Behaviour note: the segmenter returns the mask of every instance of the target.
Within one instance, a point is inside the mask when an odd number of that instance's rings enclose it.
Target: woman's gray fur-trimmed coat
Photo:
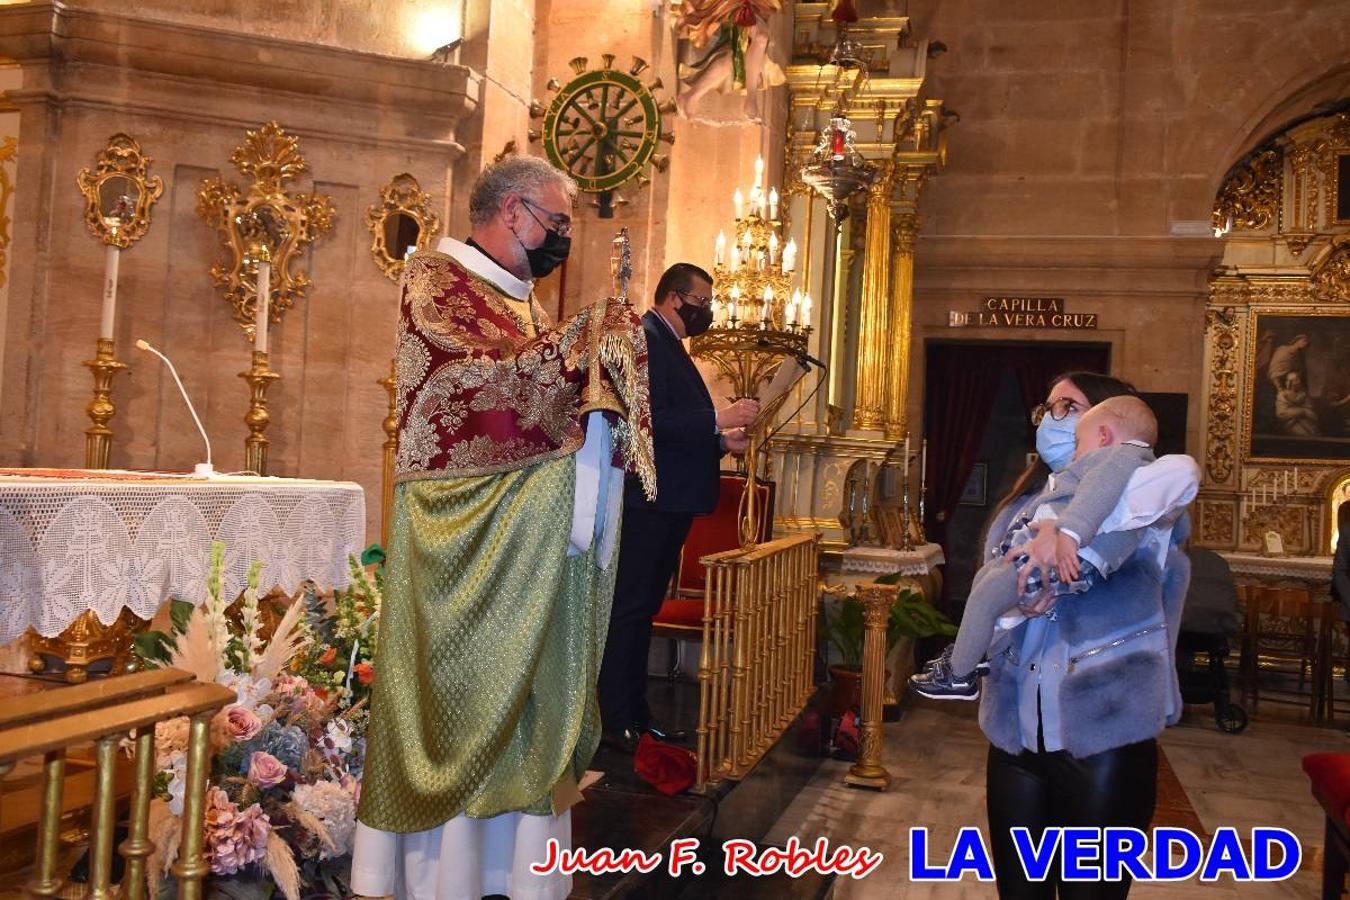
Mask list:
[[[1175,646],[1190,574],[1190,562],[1176,545],[1184,539],[1189,524],[1184,516],[1177,522],[1163,572],[1149,552],[1139,552],[1108,580],[1079,595],[1062,598],[1054,608],[1058,619],[1057,640],[1067,645],[1067,658],[1080,660],[1059,681],[1041,685],[1041,705],[1058,704],[1064,750],[1080,758],[1157,736],[1180,717],[1182,705],[1175,663]],[[1007,647],[990,658],[991,671],[981,682],[980,724],[990,742],[1014,755],[1024,750],[1019,723],[1020,690],[1038,690],[1038,680],[1019,656],[1027,627],[1025,621],[1010,633]],[[1008,505],[986,535],[985,560],[1005,533],[1009,520],[1030,498]]]

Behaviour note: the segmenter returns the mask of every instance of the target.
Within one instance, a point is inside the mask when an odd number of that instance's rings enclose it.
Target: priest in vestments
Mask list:
[[[645,336],[629,304],[609,298],[550,328],[532,295],[533,279],[545,276],[567,256],[575,184],[541,159],[514,156],[485,169],[470,193],[471,238],[410,256],[403,279],[397,354],[398,451],[387,571],[353,864],[355,893],[444,900],[504,894],[515,900],[567,897],[570,875],[533,875],[528,866],[546,859],[549,839],[571,848],[570,807],[601,735],[595,690],[612,597],[624,469],[636,472],[654,492]]]

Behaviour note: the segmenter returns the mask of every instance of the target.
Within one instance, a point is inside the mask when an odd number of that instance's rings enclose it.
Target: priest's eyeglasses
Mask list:
[[[698,295],[686,290],[676,290],[673,292],[685,302],[699,307],[703,307],[708,305],[712,298],[711,296]]]
[[[542,229],[555,231],[561,238],[570,236],[572,225],[571,217],[564,214],[554,213],[522,195],[519,199]],[[549,224],[547,225],[535,214],[535,210],[545,214]]]
[[[1032,426],[1038,426],[1047,413],[1055,421],[1063,420],[1068,416],[1081,410],[1081,405],[1073,399],[1068,397],[1062,397],[1049,404],[1042,403],[1033,408],[1031,415]]]

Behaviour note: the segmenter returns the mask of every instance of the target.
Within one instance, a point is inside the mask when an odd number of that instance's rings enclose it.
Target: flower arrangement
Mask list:
[[[234,616],[221,594],[224,546],[214,544],[206,599],[198,608],[175,600],[172,635],[150,632],[138,638],[137,651],[148,666],[167,664],[193,673],[199,680],[220,683],[235,691],[237,699],[214,717],[210,729],[212,755],[205,815],[205,848],[213,879],[242,883],[270,880],[287,900],[300,900],[302,885],[340,895],[345,893],[336,862],[351,853],[368,715],[366,702],[375,673],[374,625],[379,613],[382,583],[378,569],[372,578],[361,564],[384,560],[377,547],[350,561],[352,584],[334,598],[333,610],[310,583],[290,605],[267,638],[258,584],[261,565],[255,562]],[[185,716],[155,726],[156,796],[151,809],[151,835],[155,846],[148,869],[152,897],[170,888],[164,877],[177,854],[181,838],[189,720]]]

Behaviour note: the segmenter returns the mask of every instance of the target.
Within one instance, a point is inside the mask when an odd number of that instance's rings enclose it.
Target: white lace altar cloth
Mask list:
[[[348,554],[359,554],[364,546],[365,504],[362,487],[350,482],[230,476],[211,478],[111,471],[0,469],[0,645],[10,642],[31,627],[46,637],[56,636],[86,610],[93,610],[105,625],[114,622],[124,607],[149,620],[169,597],[199,604],[205,597],[212,541],[220,540],[226,547],[223,595],[232,599],[243,590],[253,561],[263,562],[260,587],[294,591],[307,578],[325,589],[345,587],[349,580]]]

